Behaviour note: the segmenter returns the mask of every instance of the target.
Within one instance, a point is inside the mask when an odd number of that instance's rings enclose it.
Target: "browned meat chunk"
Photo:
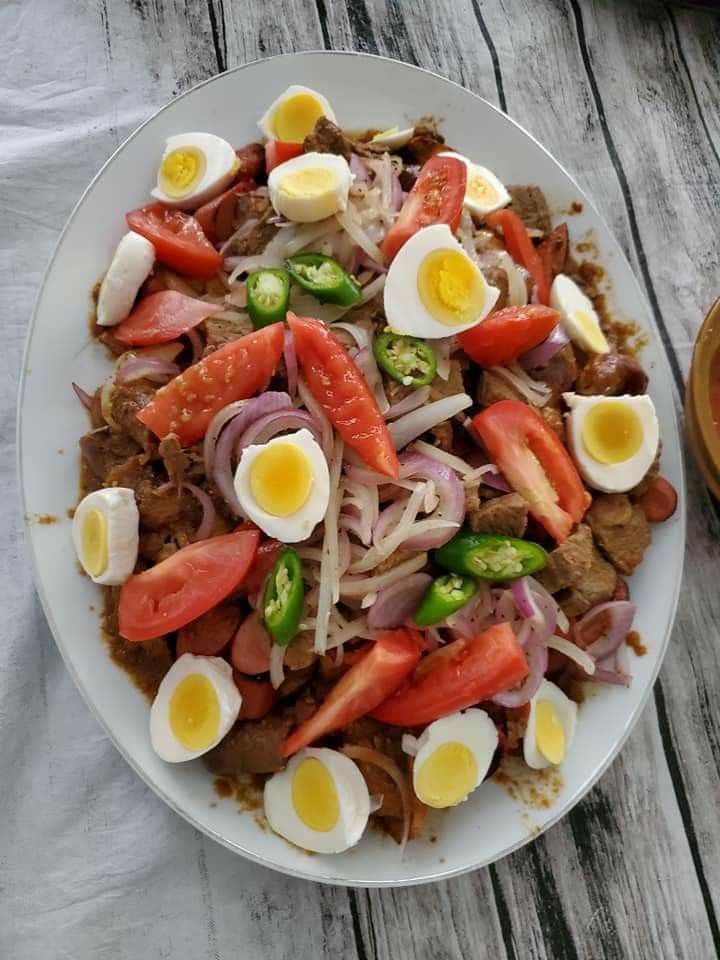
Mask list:
[[[106,484],[133,488],[135,492],[141,523],[152,530],[160,530],[183,519],[187,520],[190,529],[198,522],[196,516],[198,509],[193,497],[186,493],[179,494],[170,484],[159,482],[152,468],[146,461],[144,456],[135,456],[110,470],[106,478]]]
[[[592,556],[592,562],[581,583],[561,591],[556,595],[556,599],[563,610],[568,617],[580,616],[597,604],[609,600],[613,597],[618,579],[615,568],[603,558],[598,549],[593,545]]]
[[[148,446],[149,434],[147,429],[137,418],[137,413],[153,399],[157,387],[145,379],[125,384],[115,384],[112,389],[110,402],[112,418],[119,430],[133,438],[138,444],[144,448]]]
[[[567,224],[563,223],[556,226],[538,246],[538,251],[548,274],[552,280],[557,275],[564,272],[567,262],[569,241]]]
[[[466,391],[463,376],[463,365],[459,358],[451,357],[449,367],[449,374],[447,380],[436,376],[431,385],[430,400],[434,401]],[[452,451],[454,442],[452,425],[451,421],[445,421],[430,429],[434,439],[435,445],[448,452]]]
[[[628,491],[628,495],[634,498],[640,497],[650,489],[654,480],[659,474],[662,449],[662,442],[660,440],[655,458],[648,471],[641,481],[635,487]]]
[[[206,337],[206,354],[221,346],[246,334],[252,330],[252,326],[248,319],[239,314],[235,318],[227,317],[208,317],[203,321]]]
[[[528,504],[518,493],[511,493],[482,502],[476,509],[470,510],[467,515],[467,523],[474,532],[487,533],[511,537],[522,537],[526,529],[528,513]]]
[[[447,148],[444,139],[432,125],[420,123],[415,127],[414,135],[401,152],[405,162],[411,165],[423,165],[435,154]]]
[[[179,632],[176,644],[176,656],[179,657],[185,653],[208,656],[218,656],[230,643],[240,624],[241,612],[238,606],[229,602],[223,602],[183,627]]]
[[[630,575],[640,563],[651,538],[650,527],[643,511],[640,506],[631,503],[626,494],[597,495],[587,514],[587,521],[592,529],[595,539],[602,550],[617,570],[624,575]]]
[[[522,394],[506,380],[501,376],[491,370],[484,370],[481,377],[477,400],[483,408],[502,400],[518,400],[522,402],[526,402]]]
[[[447,452],[452,452],[454,444],[453,430],[450,421],[444,421],[431,428],[430,433],[432,433],[434,445]]]
[[[267,218],[272,214],[272,208],[268,198],[249,192],[238,197],[233,227],[237,232],[243,225],[247,225],[247,230],[243,231],[233,240],[229,248],[225,251],[226,255],[243,256],[260,255],[277,231],[277,227],[267,222]]]
[[[565,441],[565,427],[563,415],[558,408],[548,404],[539,410],[542,417],[545,421],[564,443]]]
[[[535,379],[545,382],[553,391],[553,395],[557,401],[563,392],[570,390],[576,381],[578,371],[575,354],[571,344],[567,344],[553,356],[544,367],[530,371],[530,375]]]
[[[111,432],[108,427],[104,427],[86,434],[80,440],[80,447],[83,463],[89,475],[100,483],[104,483],[111,470],[139,453],[139,448],[135,441],[125,435]]]
[[[414,392],[414,388],[405,386],[401,383],[383,374],[383,384],[386,396],[390,405],[392,406],[398,403],[410,394]]]
[[[256,142],[252,142],[240,148],[235,151],[239,162],[239,167],[237,173],[237,178],[248,178],[252,180],[257,180],[265,175],[265,150],[263,144]]]
[[[509,296],[509,281],[507,272],[502,267],[496,266],[484,267],[482,271],[487,282],[492,286],[496,287],[500,292],[497,300],[493,309],[498,310],[505,308],[508,304]]]
[[[326,117],[322,116],[317,121],[313,132],[305,137],[303,147],[305,153],[315,152],[335,154],[343,157],[349,162],[352,151],[352,144],[337,126]]]
[[[547,235],[551,229],[550,213],[546,199],[542,191],[539,187],[531,185],[509,185],[507,189],[512,199],[512,208],[528,229],[538,231]]]
[[[315,662],[316,656],[314,649],[314,632],[309,630],[300,633],[287,648],[284,661],[286,668],[291,671],[300,670],[306,668]]]
[[[183,451],[178,437],[171,433],[159,442],[159,452],[169,479],[178,490],[183,481],[190,462],[188,457]]]
[[[648,384],[648,377],[638,362],[627,354],[610,353],[593,355],[579,372],[576,387],[577,392],[583,395],[601,395],[612,396],[624,394],[638,395],[645,392]]]
[[[536,575],[539,582],[551,593],[555,593],[565,588],[574,586],[582,583],[592,564],[593,556],[593,539],[591,529],[585,524],[580,524],[576,532],[549,553],[547,566]]]
[[[397,549],[386,558],[379,563],[374,569],[372,575],[375,576],[385,573],[413,557],[415,553],[409,550]]]
[[[288,711],[281,715],[269,715],[258,721],[239,722],[219,744],[205,755],[204,761],[209,770],[217,775],[232,777],[242,774],[262,774],[276,772],[286,764],[281,754],[281,746],[293,725],[294,719],[293,714]]]
[[[479,510],[481,504],[481,500],[479,492],[480,483],[478,480],[477,482],[465,487],[465,500],[466,516],[470,517]]]

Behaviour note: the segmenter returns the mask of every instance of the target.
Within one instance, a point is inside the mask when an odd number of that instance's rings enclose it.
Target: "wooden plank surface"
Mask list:
[[[11,408],[26,315],[61,218],[47,223],[42,202],[60,185],[70,207],[100,162],[138,122],[167,99],[220,70],[272,53],[320,48],[355,49],[394,56],[443,73],[505,109],[555,153],[596,200],[644,284],[673,367],[680,405],[695,330],[707,305],[720,291],[720,16],[652,3],[572,0],[296,0],[243,3],[226,0],[33,0],[0,8],[1,124],[25,125],[36,156],[52,138],[54,105],[43,98],[46,86],[60,74],[66,95],[65,122],[77,129],[77,149],[69,159],[61,184],[38,182],[27,156],[1,156],[3,219],[14,239],[2,239],[0,263],[23,314],[9,319],[9,347],[2,357],[4,412]],[[251,867],[195,833],[153,798],[109,746],[101,769],[63,770],[63,737],[86,736],[93,745],[102,737],[74,690],[51,644],[26,572],[13,588],[24,615],[8,624],[15,639],[29,633],[42,651],[40,675],[32,681],[55,757],[48,785],[69,809],[85,804],[91,816],[102,817],[102,808],[87,801],[101,786],[125,797],[127,843],[151,830],[132,875],[112,876],[92,862],[101,851],[90,831],[69,831],[57,848],[57,857],[81,850],[76,869],[98,879],[98,903],[79,906],[70,892],[54,887],[51,857],[40,857],[45,870],[32,879],[34,896],[58,919],[55,943],[42,944],[39,921],[20,884],[3,890],[0,849],[0,956],[4,930],[17,932],[28,956],[53,955],[124,957],[369,958],[684,958],[701,960],[718,955],[720,900],[720,723],[716,704],[720,682],[720,600],[715,585],[720,554],[718,518],[692,467],[688,474],[690,511],[686,576],[677,624],[655,697],[616,763],[572,814],[533,844],[486,870],[436,886],[393,891],[352,891],[317,887]],[[101,942],[116,899],[130,917],[123,942]],[[18,520],[11,519],[1,569],[9,575],[21,561]],[[2,413],[0,474],[11,484],[12,417]],[[158,916],[149,884],[167,889],[167,902]],[[30,86],[35,96],[30,110],[20,92]],[[0,691],[14,695],[5,676]]]

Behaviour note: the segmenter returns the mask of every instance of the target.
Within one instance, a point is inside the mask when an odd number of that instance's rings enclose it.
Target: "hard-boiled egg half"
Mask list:
[[[223,139],[210,133],[189,133],[172,136],[167,139],[158,173],[157,186],[151,191],[154,197],[167,205],[181,209],[195,209],[219,194],[229,186],[239,169],[239,161],[233,147]]]
[[[84,570],[94,582],[105,585],[120,585],[132,574],[137,559],[139,536],[139,514],[133,490],[129,488],[113,487],[95,491],[84,497],[73,513],[72,538],[78,558]]]
[[[355,845],[365,831],[370,811],[369,792],[365,781],[359,769],[351,759],[343,754],[327,748],[307,748],[294,755],[285,770],[277,773],[266,782],[264,793],[265,814],[272,829],[289,841],[304,849],[320,853],[339,853]]]
[[[439,155],[452,157],[461,161],[467,166],[467,178],[464,205],[471,213],[481,218],[507,205],[511,199],[510,195],[502,183],[493,172],[486,168],[474,163],[464,156],[447,150]]]
[[[570,339],[586,352],[602,354],[609,352],[610,347],[600,325],[600,319],[591,301],[571,278],[564,274],[558,274],[553,281],[550,296],[550,305],[560,313],[562,326]]]
[[[485,711],[478,709],[470,709],[462,713],[456,713],[435,721],[428,726],[418,740],[413,770],[413,784],[416,795],[426,805],[436,808],[444,808],[454,806],[465,800],[485,778],[498,744],[498,734],[494,723]]]
[[[232,668],[222,657],[200,656],[187,653],[180,656],[164,676],[150,711],[150,734],[153,748],[161,759],[173,763],[191,760],[209,751],[226,735],[238,717],[242,699],[233,679]]]
[[[347,162],[343,157],[332,154],[312,152],[291,159],[273,168],[268,177],[268,187],[271,202],[276,212],[295,222],[306,223],[319,221],[346,209],[349,191],[353,176]]]
[[[327,99],[321,94],[301,85],[292,85],[275,99],[258,123],[267,138],[286,142],[301,143],[313,130],[318,119],[323,116],[335,123],[336,118]]]
[[[577,705],[572,701],[552,682],[544,680],[530,702],[530,711],[523,744],[524,758],[527,765],[534,769],[543,769],[551,765],[558,765],[563,762],[573,742],[577,716]]]
[[[491,311],[499,295],[498,289],[488,284],[479,268],[458,242],[447,225],[437,224],[420,230],[406,242],[390,265],[384,289],[384,308],[388,325],[394,332],[430,339],[444,338],[459,333],[476,325]]]
[[[400,129],[397,125],[379,132],[372,136],[370,143],[386,147],[390,150],[399,150],[411,140],[415,131],[414,127]]]
[[[582,476],[591,487],[604,492],[613,493],[625,492],[638,484],[648,471],[656,456],[659,442],[659,425],[653,402],[648,395],[611,397],[597,396],[582,396],[567,392],[563,397],[570,410],[567,420],[568,443],[574,460]]]
[[[325,515],[329,500],[329,473],[326,459],[314,436],[305,428],[294,433],[276,437],[266,443],[249,446],[243,452],[235,473],[234,488],[244,513],[268,535],[288,544],[306,539]]]
[[[133,231],[129,231],[121,239],[115,251],[109,267],[102,281],[97,301],[96,321],[99,326],[113,326],[118,324],[129,315],[140,287],[152,270],[155,260],[155,248],[148,240]]]

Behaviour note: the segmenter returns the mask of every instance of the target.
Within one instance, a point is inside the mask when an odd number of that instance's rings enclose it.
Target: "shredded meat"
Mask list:
[[[97,485],[105,483],[109,473],[114,468],[141,453],[138,444],[129,436],[119,433],[113,433],[105,426],[84,435],[79,442],[84,470],[83,486]],[[88,483],[91,479],[95,484]]]
[[[556,599],[565,613],[569,617],[580,616],[597,604],[609,600],[613,597],[618,579],[615,568],[603,558],[597,547],[593,546],[592,555],[592,562],[581,583],[561,591],[556,595]]]
[[[185,539],[188,543],[190,535],[197,525],[198,520],[197,515],[198,508],[193,497],[185,492],[178,493],[170,484],[159,481],[151,465],[140,454],[111,469],[106,478],[106,485],[129,487],[135,491],[141,522],[151,530],[160,530],[181,521],[187,529]]]
[[[602,551],[621,574],[630,575],[640,563],[651,539],[650,527],[641,506],[631,503],[626,494],[607,494],[596,496],[587,514],[587,520]]]
[[[509,300],[509,280],[506,270],[498,266],[491,266],[487,267],[483,267],[482,272],[487,282],[492,286],[496,287],[500,292],[497,300],[493,309],[498,310],[505,308],[508,304]]]
[[[471,530],[482,533],[487,533],[511,537],[522,537],[526,530],[528,514],[528,504],[518,493],[510,493],[486,501],[475,507],[466,501],[468,512],[466,518]]]
[[[531,185],[508,185],[507,189],[511,197],[512,207],[528,229],[538,231],[543,234],[548,234],[551,229],[551,220],[547,201],[542,191],[539,187]]]
[[[258,221],[250,231],[233,240],[226,252],[227,256],[250,256],[262,253],[277,231],[277,227],[266,220],[272,212],[272,207],[268,198],[249,192],[238,197],[233,226],[235,231],[251,220]]]
[[[579,373],[575,389],[580,394],[614,396],[624,394],[636,395],[645,393],[648,385],[648,376],[634,358],[624,354],[611,352],[606,354],[596,354],[590,357]]]
[[[184,479],[190,462],[189,458],[183,451],[178,437],[172,433],[159,442],[159,453],[161,457],[170,482],[179,490]]]
[[[565,441],[565,425],[563,416],[561,412],[557,407],[548,404],[539,409],[539,413],[548,425],[564,443]]]
[[[305,137],[303,148],[305,153],[315,152],[335,154],[343,157],[349,162],[353,145],[340,129],[325,116],[321,116],[317,121],[312,133]]]
[[[111,414],[112,418],[120,432],[130,436],[143,448],[147,448],[149,443],[149,433],[147,429],[137,418],[138,412],[152,400],[157,389],[155,385],[145,380],[139,380],[125,384],[115,384],[112,389],[110,398]]]
[[[556,593],[562,589],[582,584],[592,564],[593,556],[593,539],[591,529],[585,524],[580,524],[576,532],[549,553],[547,566],[536,575],[539,582],[551,593]]]

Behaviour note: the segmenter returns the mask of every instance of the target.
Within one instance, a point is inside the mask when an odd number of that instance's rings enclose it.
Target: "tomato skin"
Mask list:
[[[242,531],[192,543],[145,572],[131,576],[121,588],[118,612],[119,633],[128,641],[141,641],[157,637],[179,629],[200,617],[223,600],[239,586],[253,562],[259,538],[258,531]]]
[[[407,240],[423,227],[440,223],[447,223],[454,234],[459,224],[467,182],[467,169],[464,163],[456,158],[436,155],[431,157],[423,166],[415,183],[405,200],[398,217],[380,247],[388,260],[392,260]]]
[[[127,318],[114,328],[113,334],[118,341],[133,346],[146,346],[164,343],[174,340],[196,326],[206,317],[222,311],[223,308],[172,290],[165,290],[151,294],[140,301]]]
[[[567,539],[574,525],[580,522],[591,501],[569,454],[562,442],[541,416],[525,403],[513,400],[503,400],[491,405],[473,418],[472,423],[493,462],[497,464],[512,488],[527,500],[532,515],[559,543]]]
[[[439,718],[474,705],[518,684],[528,673],[527,659],[509,624],[503,623],[491,627],[472,639],[453,647],[452,655],[439,656],[431,667],[419,677],[413,677],[370,714],[373,718],[392,725],[411,726],[425,725]]]
[[[416,666],[420,658],[422,647],[422,638],[416,630],[402,629],[380,631],[372,648],[342,676],[316,712],[285,739],[282,749],[282,757],[288,757],[309,744],[362,716],[369,713],[395,691]]]
[[[636,503],[640,506],[649,522],[662,522],[669,518],[675,512],[677,505],[677,493],[672,485],[662,476],[657,476],[651,481],[647,490],[636,499]]]
[[[239,180],[231,187],[196,210],[194,216],[208,240],[214,243],[225,241],[233,234],[233,218],[238,197],[253,190],[256,186],[253,179],[244,178]]]
[[[272,639],[262,623],[258,612],[254,611],[248,615],[238,629],[232,642],[230,656],[233,667],[240,672],[246,674],[257,674],[267,672],[270,666],[270,653],[272,645]]]
[[[219,656],[230,643],[238,627],[241,612],[235,605],[228,603],[221,603],[185,626],[179,631],[176,644],[176,654],[178,658],[185,653],[207,656]]]
[[[233,401],[247,398],[266,388],[277,366],[283,349],[284,333],[282,324],[274,324],[230,342],[189,367],[155,393],[153,400],[138,412],[137,416],[160,440],[174,431],[184,447],[203,437],[215,412]]]
[[[534,245],[523,222],[515,212],[509,209],[503,209],[486,216],[486,223],[493,229],[502,228],[504,243],[510,255],[514,261],[528,270],[537,288],[537,296],[540,303],[545,305],[549,304],[550,294],[550,279],[545,267],[542,257]]]
[[[293,334],[297,356],[304,373],[309,389],[343,439],[371,468],[394,479],[399,476],[399,466],[396,452],[385,421],[363,375],[340,343],[324,323],[310,318],[301,318],[290,312],[287,316],[288,323]]]
[[[538,345],[545,339],[560,320],[560,315],[555,309],[541,305],[529,305],[525,306],[510,306],[492,313],[475,327],[460,334],[458,338],[465,353],[475,362],[485,367],[507,364],[515,360],[522,354]]]
[[[253,565],[242,585],[242,592],[250,596],[256,593],[262,588],[266,578],[272,569],[279,553],[285,545],[274,539],[266,539],[259,545]]]
[[[267,714],[278,699],[277,694],[269,681],[257,680],[245,676],[237,670],[233,670],[233,678],[242,698],[239,719],[254,720],[260,719]]]
[[[302,143],[296,143],[274,140],[269,140],[265,146],[265,162],[266,170],[268,174],[276,167],[283,163],[300,155],[305,151]]]
[[[126,218],[129,227],[146,238],[154,245],[158,260],[180,273],[193,277],[208,279],[212,277],[222,268],[223,258],[207,239],[196,219],[187,213],[169,208],[158,201],[127,213]]]

